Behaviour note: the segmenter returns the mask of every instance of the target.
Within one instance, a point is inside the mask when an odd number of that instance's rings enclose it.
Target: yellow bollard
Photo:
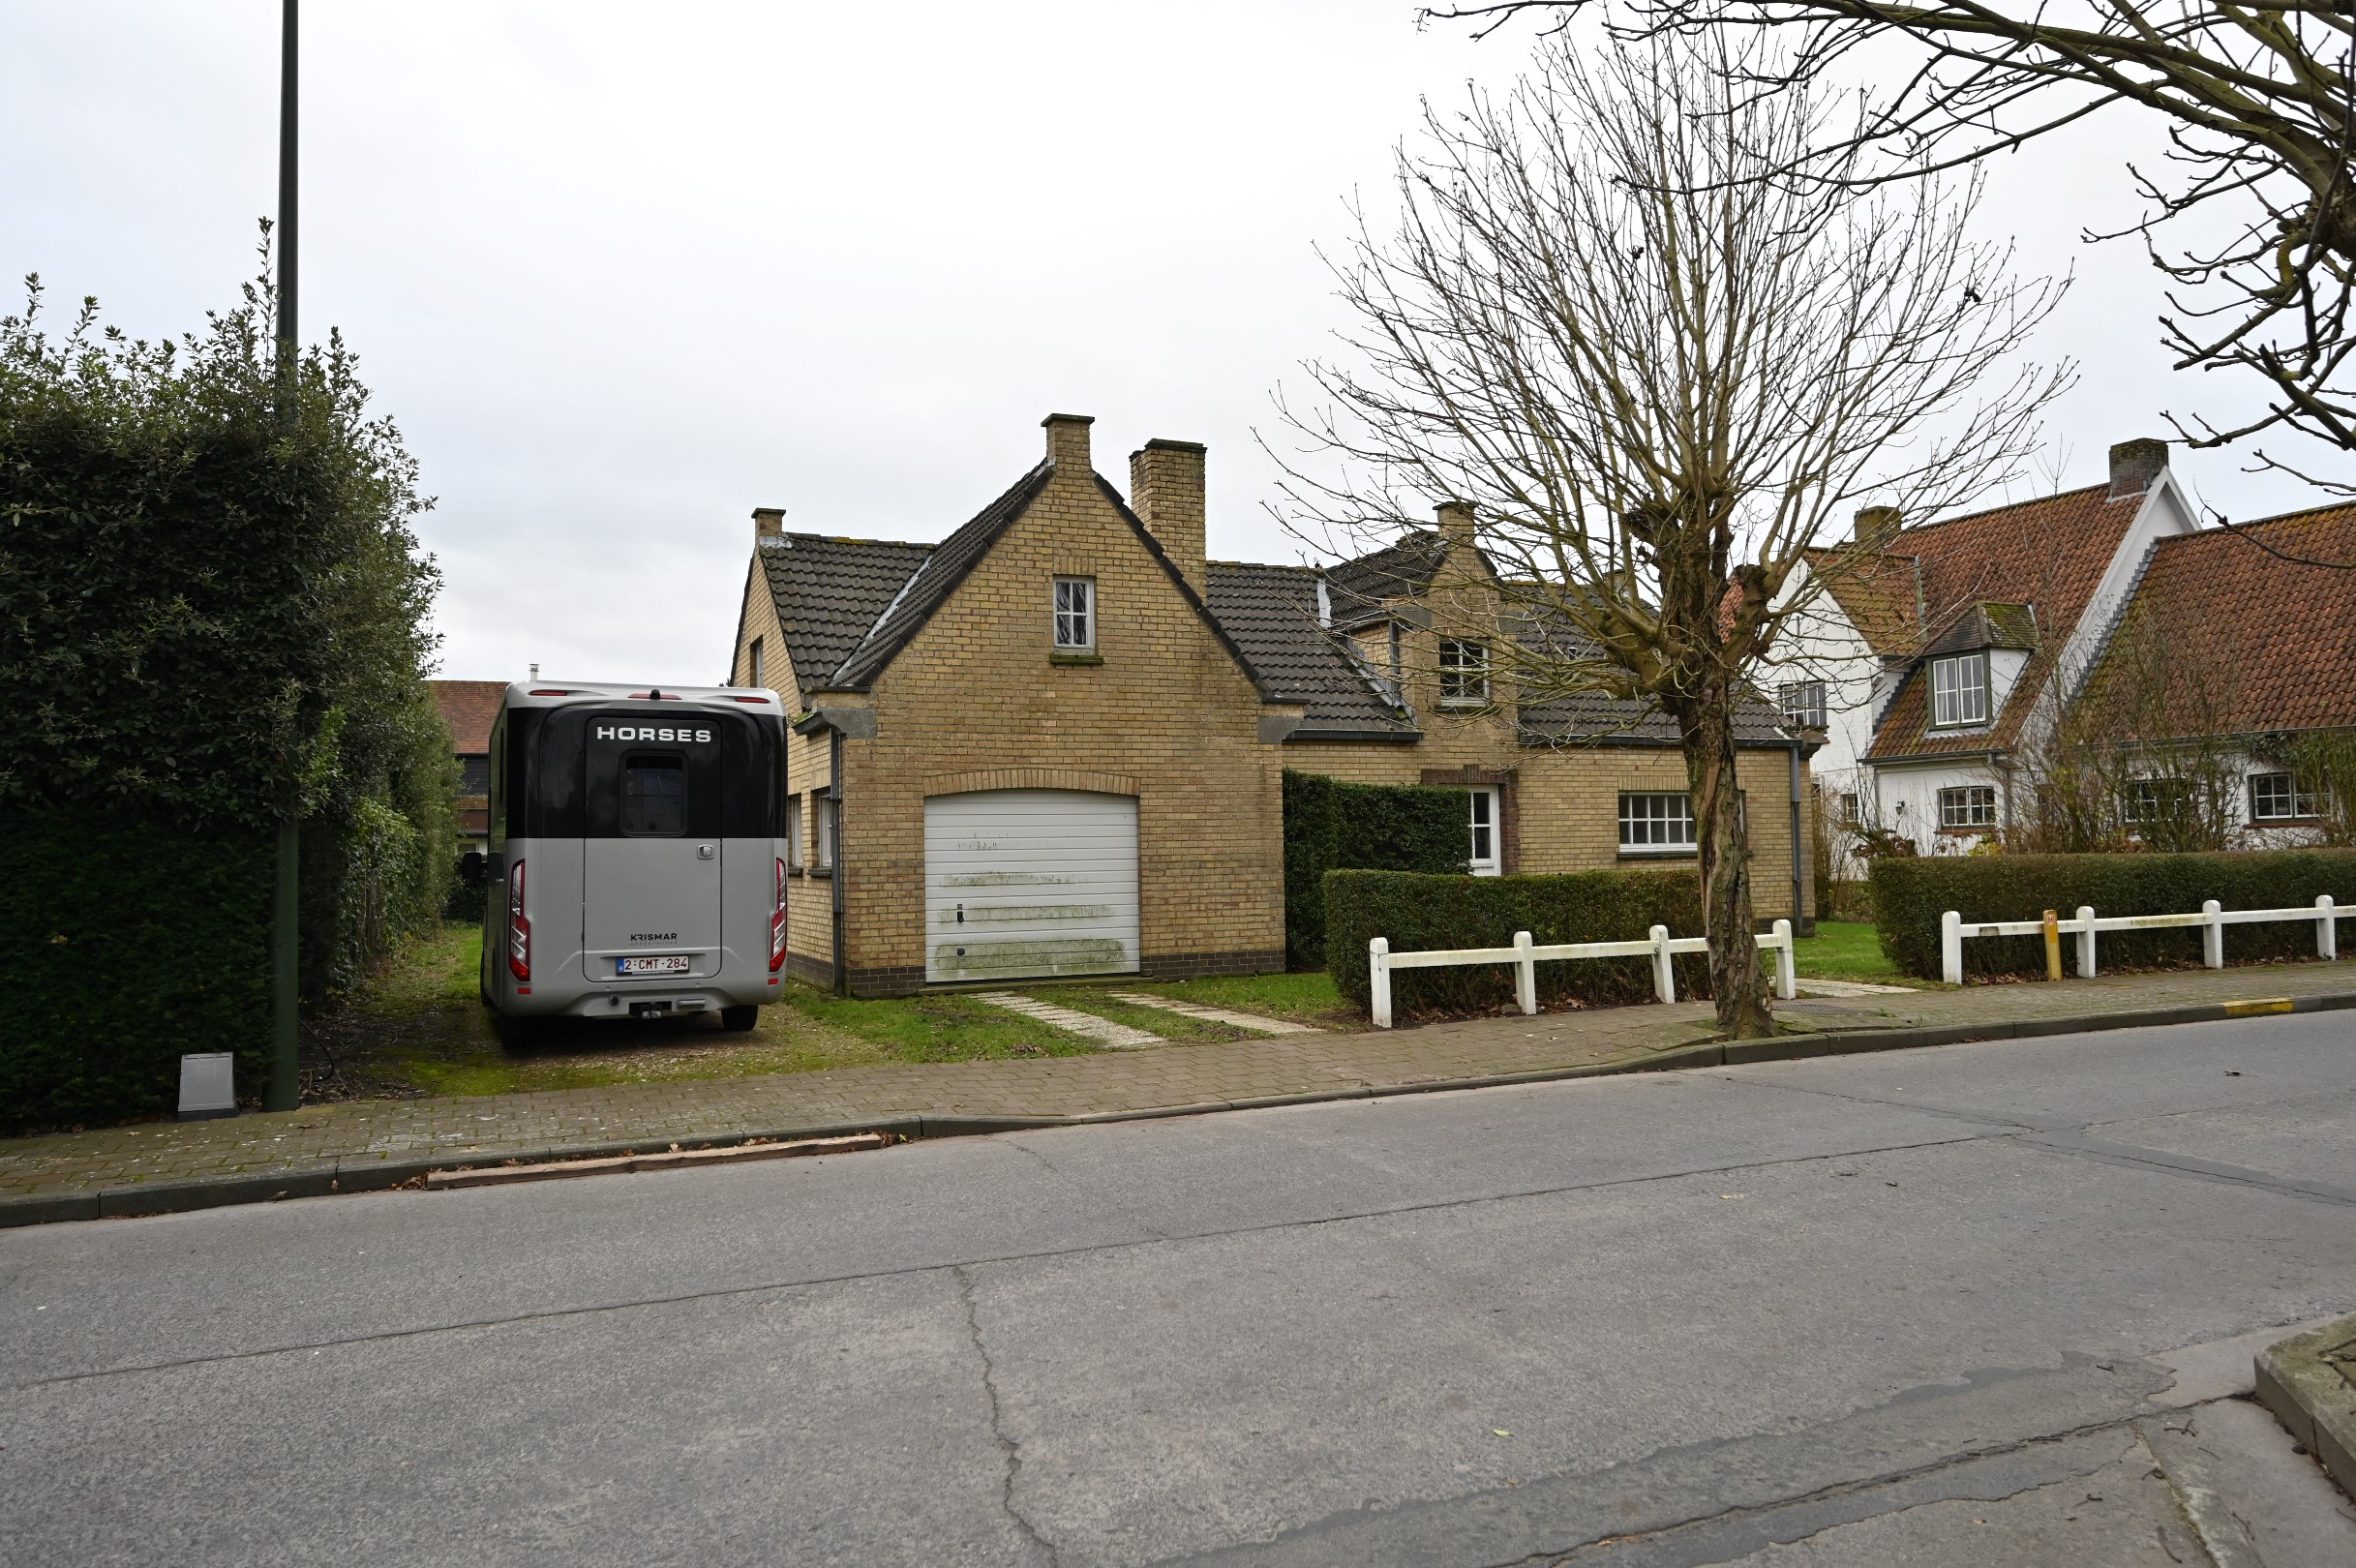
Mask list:
[[[2047,980],[2057,981],[2063,978],[2062,953],[2057,912],[2049,909],[2043,913],[2043,933],[2045,949]]]

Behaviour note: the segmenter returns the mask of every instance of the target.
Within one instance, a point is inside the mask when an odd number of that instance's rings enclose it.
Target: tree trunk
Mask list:
[[[1696,828],[1710,977],[1718,1025],[1734,1040],[1768,1037],[1776,1033],[1755,939],[1749,835],[1737,781],[1732,691],[1711,688],[1675,704]]]

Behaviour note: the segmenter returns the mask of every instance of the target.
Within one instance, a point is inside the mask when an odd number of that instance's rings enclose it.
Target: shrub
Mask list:
[[[1287,962],[1294,970],[1325,967],[1326,910],[1323,879],[1330,870],[1348,868],[1435,873],[1462,873],[1468,856],[1468,809],[1465,790],[1441,786],[1355,784],[1288,769],[1283,774]]]
[[[179,1054],[236,1049],[240,1093],[258,1094],[265,1079],[270,1000],[269,912],[275,866],[272,831],[229,823],[196,824],[110,804],[11,811],[0,833],[0,957],[19,991],[0,1052],[0,1130],[103,1121],[175,1103]]]
[[[2356,903],[2356,852],[2334,849],[2175,854],[2009,855],[1964,858],[1876,859],[1870,879],[1877,927],[1884,952],[1901,972],[1927,979],[1940,978],[1940,916],[1955,909],[1967,922],[2038,919],[2049,908],[2069,919],[2080,905],[2092,905],[2099,917],[2196,912],[2212,897],[2226,909],[2281,908],[2310,903],[2326,892],[2344,907]],[[2196,929],[2104,933],[2098,940],[2102,966],[2142,967],[2200,963],[2202,932]],[[2226,927],[2225,951],[2229,963],[2313,955],[2311,924],[2271,923]],[[1966,975],[2044,974],[2042,937],[1969,940],[1963,945]],[[2341,920],[2341,942],[2356,934],[2356,920]]]
[[[1337,958],[1331,970],[1338,989],[1362,1009],[1371,1005],[1367,946],[1375,935],[1387,937],[1394,951],[1510,946],[1516,931],[1528,930],[1537,944],[1643,939],[1656,923],[1679,937],[1702,934],[1703,915],[1698,874],[1690,869],[1646,869],[1497,877],[1339,870],[1325,877],[1326,950]],[[1392,981],[1396,1014],[1461,1015],[1493,1012],[1514,1001],[1514,975],[1510,965],[1397,971]],[[1649,958],[1542,962],[1536,969],[1541,1005],[1616,1005],[1649,1000],[1654,995]],[[1706,958],[1690,954],[1675,960],[1680,996],[1709,996]]]

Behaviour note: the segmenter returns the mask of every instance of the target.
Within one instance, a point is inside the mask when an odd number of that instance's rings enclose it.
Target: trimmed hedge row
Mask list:
[[[269,916],[275,860],[272,830],[214,823],[197,829],[156,815],[144,817],[120,805],[12,810],[0,825],[0,956],[18,994],[0,1051],[0,1130],[106,1121],[173,1106],[182,1052],[237,1049],[240,1092],[257,1093],[265,1076],[270,1010]]]
[[[2344,908],[2356,904],[2356,850],[2286,850],[2169,855],[2150,854],[2006,855],[1947,858],[1876,858],[1870,887],[1883,952],[1904,973],[1934,980],[1941,976],[1940,919],[1950,908],[1969,922],[2039,919],[2047,908],[2069,919],[2083,904],[2104,917],[2196,912],[2212,897],[2226,909],[2285,908],[2310,903],[2326,892]],[[2103,968],[2196,965],[2201,961],[2201,930],[2101,933],[2098,957]],[[2224,941],[2228,963],[2314,955],[2311,923],[2269,923],[2226,927]],[[2046,969],[2041,937],[1973,939],[1963,944],[1966,975],[2042,975]],[[2356,917],[2339,921],[2341,951],[2356,935]],[[2074,951],[2066,936],[2066,965],[2074,965]]]
[[[1327,919],[1323,880],[1328,872],[1343,868],[1456,874],[1465,867],[1469,846],[1468,807],[1465,790],[1442,786],[1355,784],[1288,769],[1282,774],[1287,962],[1294,970],[1325,967]]]
[[[1367,946],[1375,935],[1387,937],[1394,951],[1511,946],[1515,932],[1528,929],[1537,944],[1644,939],[1655,923],[1681,937],[1702,934],[1704,922],[1698,873],[1690,869],[1647,869],[1496,877],[1340,870],[1325,876],[1326,941],[1337,989],[1362,1009],[1371,1005]],[[1504,964],[1394,972],[1394,1010],[1399,1016],[1492,1013],[1514,1003],[1513,969]],[[1541,1006],[1627,1004],[1647,1001],[1654,995],[1649,958],[1542,962],[1536,969]],[[1706,957],[1696,954],[1675,958],[1679,996],[1710,995]]]

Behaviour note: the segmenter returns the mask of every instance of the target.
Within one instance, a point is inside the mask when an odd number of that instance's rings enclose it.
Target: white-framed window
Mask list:
[[[1092,578],[1057,577],[1053,586],[1053,626],[1054,648],[1060,651],[1088,652],[1096,648],[1095,583]]]
[[[1986,654],[1976,652],[1933,660],[1932,665],[1933,727],[1968,726],[1986,722],[1989,712]]]
[[[766,686],[765,672],[765,652],[764,638],[756,636],[751,642],[748,655],[749,683],[752,687],[761,688]]]
[[[814,834],[813,852],[815,868],[831,870],[834,864],[836,841],[838,803],[831,795],[823,792],[814,792],[812,796]]]
[[[1796,728],[1824,729],[1827,725],[1827,706],[1825,681],[1817,680],[1783,682],[1779,688],[1779,702],[1784,724]]]
[[[806,862],[803,835],[803,817],[802,797],[793,794],[786,799],[784,831],[787,863],[790,870],[801,870]]]
[[[2252,822],[2283,822],[2312,818],[2320,815],[2320,804],[2317,794],[2306,781],[2286,772],[2253,774],[2250,776],[2250,818]]]
[[[1443,707],[1479,707],[1487,705],[1490,699],[1489,655],[1487,648],[1479,643],[1444,638],[1439,644],[1439,701]]]
[[[1474,876],[1495,876],[1501,874],[1501,822],[1498,791],[1493,788],[1476,787],[1469,790],[1469,843],[1468,871]]]
[[[1698,841],[1688,794],[1680,793],[1623,793],[1618,797],[1619,848],[1622,854],[1677,854],[1693,852]]]
[[[2129,781],[2123,801],[2125,820],[2131,825],[2151,825],[2176,821],[2185,815],[2191,803],[2191,790],[2188,780],[2161,778],[2138,778]]]
[[[1861,823],[1861,804],[1859,795],[1851,791],[1839,795],[1838,810],[1840,823],[1846,827],[1858,827]]]
[[[1944,829],[1992,829],[1998,825],[1996,788],[1990,784],[1939,789],[1937,799],[1940,827]]]

